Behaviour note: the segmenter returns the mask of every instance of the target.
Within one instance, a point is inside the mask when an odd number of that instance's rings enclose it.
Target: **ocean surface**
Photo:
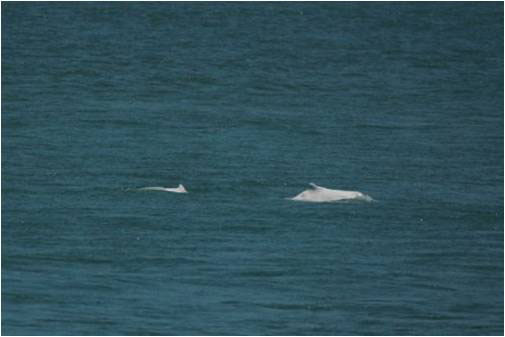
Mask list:
[[[502,335],[504,331],[503,116],[503,3],[99,3],[3,3],[2,8],[2,185],[1,333],[8,335]],[[360,191],[372,197],[376,202],[303,203],[286,199],[307,189],[310,182],[329,188]],[[137,190],[147,186],[175,187],[182,182],[189,194]]]

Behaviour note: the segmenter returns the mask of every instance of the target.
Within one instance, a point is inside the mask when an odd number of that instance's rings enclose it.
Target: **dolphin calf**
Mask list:
[[[372,201],[373,199],[369,196],[360,192],[356,191],[351,191],[337,190],[321,187],[313,183],[309,183],[312,188],[304,191],[289,200],[312,202],[332,202],[346,200],[355,200]]]
[[[180,185],[176,188],[157,187],[144,187],[139,189],[139,190],[148,191],[162,191],[166,192],[183,193],[188,193],[184,186],[182,184],[178,184]]]

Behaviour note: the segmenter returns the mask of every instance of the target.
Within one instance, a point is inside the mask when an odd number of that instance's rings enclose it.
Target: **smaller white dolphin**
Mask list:
[[[162,191],[166,192],[183,193],[188,193],[184,186],[182,184],[178,184],[180,185],[176,188],[157,187],[144,187],[139,189],[139,190],[148,191]]]
[[[304,191],[289,200],[312,202],[332,202],[346,200],[355,200],[372,201],[373,199],[369,196],[360,192],[356,191],[349,191],[329,189],[319,186],[313,183],[309,183],[312,188]]]

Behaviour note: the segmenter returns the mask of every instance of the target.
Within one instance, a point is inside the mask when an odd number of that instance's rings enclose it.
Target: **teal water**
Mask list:
[[[503,3],[58,3],[3,3],[2,11],[2,335],[26,335],[498,335],[503,334]],[[377,201],[313,204],[286,200],[307,188],[309,181],[328,188],[359,190]],[[182,182],[190,193],[178,194],[134,191],[143,186],[176,186]]]

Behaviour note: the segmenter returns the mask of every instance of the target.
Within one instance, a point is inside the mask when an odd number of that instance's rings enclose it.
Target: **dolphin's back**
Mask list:
[[[163,187],[142,187],[144,188],[140,188],[139,190],[146,191],[166,191],[167,189]]]
[[[313,188],[304,191],[290,199],[293,200],[309,202],[333,202],[345,200],[357,200],[370,201],[374,199],[360,192],[356,191],[350,191],[330,189],[323,187],[317,185],[313,183],[308,184]]]
[[[157,187],[145,187],[138,189],[141,191],[162,191],[166,192],[183,193],[187,193],[187,191],[183,185],[182,184],[178,184],[180,185],[176,188]]]

